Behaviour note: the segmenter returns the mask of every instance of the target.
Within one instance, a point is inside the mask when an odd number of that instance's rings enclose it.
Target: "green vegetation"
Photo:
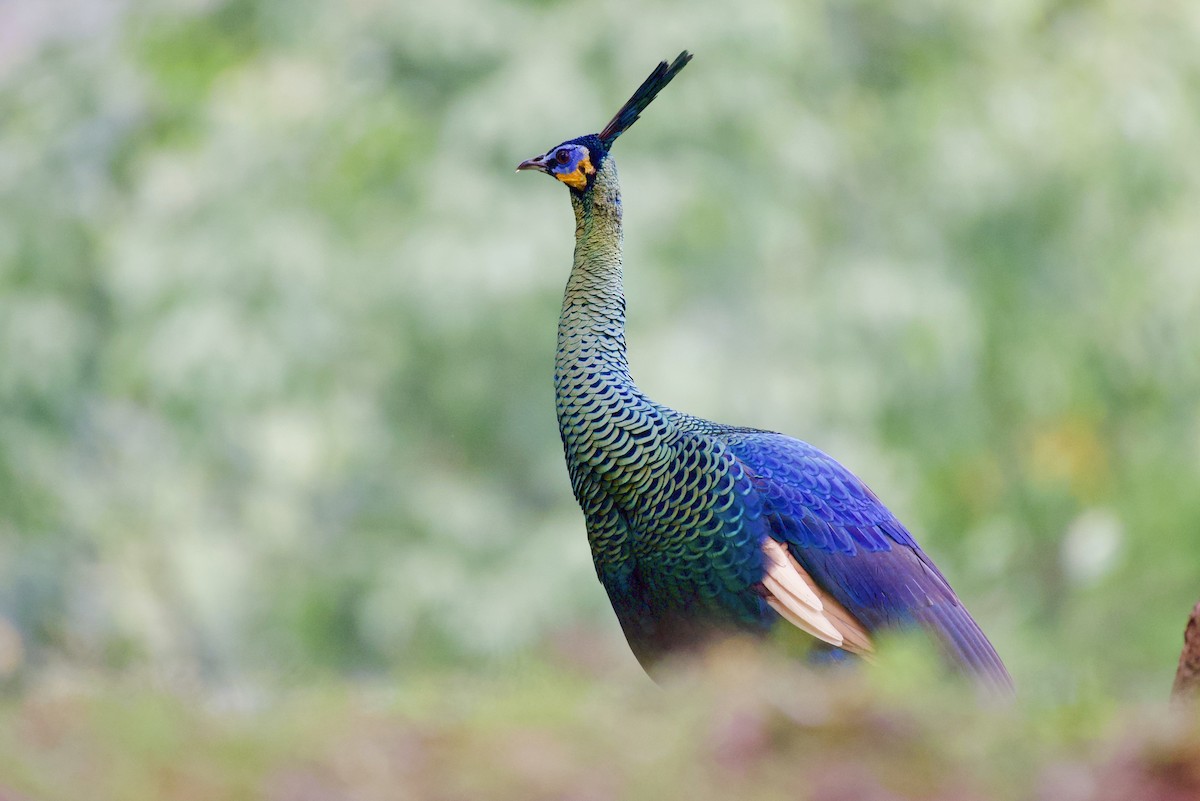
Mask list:
[[[769,753],[749,760],[771,799],[818,753],[834,768],[860,754],[901,797],[1094,797],[1046,789],[1091,776],[1097,793],[1119,784],[1102,773],[1197,759],[1197,730],[1154,711],[1170,685],[1183,624],[1200,588],[1200,8],[1186,3],[1016,2],[692,3],[370,2],[170,0],[124,3],[18,1],[0,5],[0,666],[4,684],[0,784],[36,798],[113,798],[380,797],[410,748],[462,769],[461,784],[438,785],[431,766],[409,797],[480,798],[489,776],[512,778],[489,797],[714,797],[727,781],[706,737],[739,715]],[[689,680],[660,694],[627,669],[597,675],[557,664],[560,650],[622,651],[563,471],[549,383],[557,309],[572,242],[564,191],[511,171],[518,161],[602,124],[655,62],[688,47],[697,60],[615,151],[625,191],[631,358],[635,376],[650,396],[699,415],[793,433],[835,454],[864,478],[916,532],[1004,655],[1023,694],[1022,706],[991,724],[922,689],[922,705],[875,685],[835,684],[823,722],[791,728],[787,704],[819,703],[816,689],[741,699],[738,682]],[[930,766],[895,785],[876,719]],[[561,752],[562,772],[524,776],[523,750]],[[375,730],[391,751],[356,769]],[[765,685],[786,684],[792,667],[772,666]],[[235,714],[231,687],[260,700]],[[887,681],[915,681],[900,659]],[[286,782],[325,781],[307,797]]]

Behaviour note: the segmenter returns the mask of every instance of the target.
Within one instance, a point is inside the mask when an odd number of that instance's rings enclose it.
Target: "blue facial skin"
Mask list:
[[[556,177],[573,174],[578,171],[581,163],[585,159],[590,160],[590,155],[584,146],[572,144],[564,144],[547,154],[547,167],[550,174]]]

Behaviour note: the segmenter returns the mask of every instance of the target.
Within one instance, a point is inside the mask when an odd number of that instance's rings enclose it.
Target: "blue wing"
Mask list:
[[[1011,688],[1011,678],[993,647],[934,564],[923,552],[906,529],[861,481],[833,459],[809,444],[779,434],[751,430],[731,430],[719,435],[747,469],[764,503],[764,511],[772,536],[787,546],[796,559],[820,585],[852,613],[869,631],[917,625],[931,632],[948,660],[1005,688]]]

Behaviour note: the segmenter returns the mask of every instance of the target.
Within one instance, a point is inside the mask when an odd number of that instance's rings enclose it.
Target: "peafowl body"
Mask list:
[[[883,629],[920,626],[933,636],[948,664],[1002,690],[1012,686],[1004,664],[937,568],[904,527],[860,480],[816,447],[778,433],[718,424],[684,414],[648,399],[634,383],[627,364],[622,276],[622,212],[616,167],[608,152],[615,140],[692,57],[684,51],[670,66],[662,62],[601,133],[567,141],[517,167],[546,173],[567,184],[576,222],[576,246],[560,317],[554,379],[558,420],[572,487],[584,514],[595,567],[634,655],[648,670],[664,654],[694,648],[730,632],[765,632],[785,619],[830,648],[861,655],[872,651],[872,635]]]

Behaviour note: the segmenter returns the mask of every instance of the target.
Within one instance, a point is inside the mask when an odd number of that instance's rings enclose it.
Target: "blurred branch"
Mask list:
[[[1178,699],[1194,697],[1200,689],[1200,602],[1192,609],[1184,634],[1184,643],[1172,691],[1172,697]]]

